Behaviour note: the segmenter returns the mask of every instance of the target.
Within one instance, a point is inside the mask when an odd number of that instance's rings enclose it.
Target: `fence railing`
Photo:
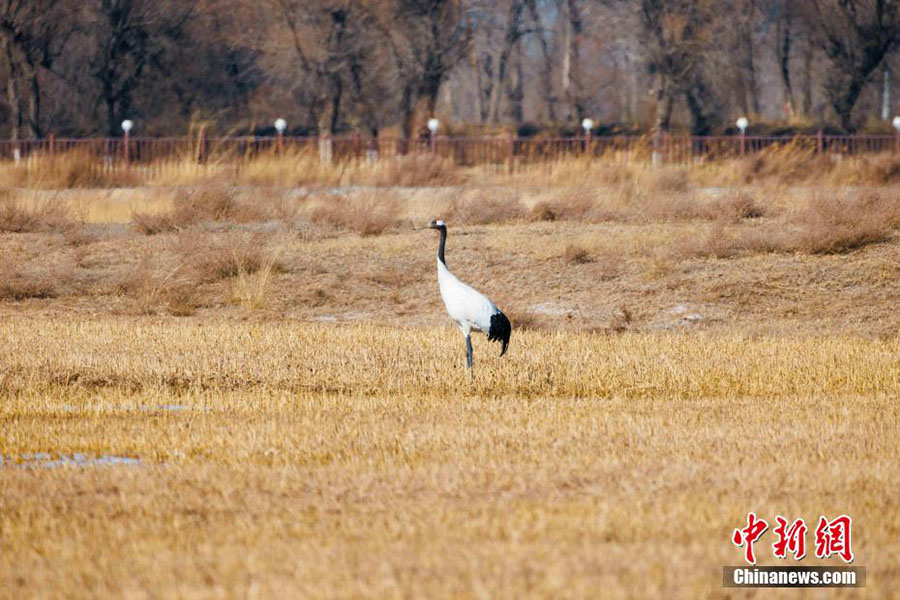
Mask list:
[[[204,164],[229,164],[261,158],[286,158],[307,156],[328,163],[341,163],[351,161],[378,161],[404,155],[434,154],[461,166],[493,166],[510,168],[576,158],[627,161],[649,161],[680,164],[731,159],[753,154],[778,146],[790,146],[813,154],[850,155],[891,152],[900,154],[900,135],[820,135],[770,136],[601,136],[520,138],[511,136],[477,137],[390,138],[338,137],[182,137],[160,138],[131,137],[86,139],[55,138],[0,141],[0,161],[29,162],[48,157],[73,156],[93,162],[104,169],[111,170],[133,166],[151,168],[182,161]]]

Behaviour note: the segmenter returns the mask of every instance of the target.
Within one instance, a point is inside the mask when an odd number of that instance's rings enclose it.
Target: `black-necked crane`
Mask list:
[[[507,349],[511,332],[511,325],[508,319],[491,300],[453,275],[448,268],[445,259],[445,246],[447,235],[447,229],[443,220],[436,220],[429,223],[429,228],[439,230],[440,240],[437,259],[437,270],[440,292],[451,320],[457,324],[465,338],[467,353],[467,365],[470,369],[473,365],[473,354],[471,340],[471,331],[486,333],[489,341],[499,341],[501,345],[500,356],[503,356]]]

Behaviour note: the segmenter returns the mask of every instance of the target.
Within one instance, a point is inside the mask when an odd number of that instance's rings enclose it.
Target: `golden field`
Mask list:
[[[42,317],[4,322],[0,453],[10,457],[39,452],[137,457],[141,465],[48,468],[4,465],[1,519],[0,587],[13,597],[107,596],[506,597],[724,597],[720,566],[740,563],[741,555],[727,540],[749,511],[807,517],[846,512],[854,517],[856,564],[868,567],[868,594],[890,596],[899,584],[893,550],[900,526],[897,502],[898,342],[835,337],[792,339],[736,335],[518,333],[507,360],[499,360],[480,337],[474,378],[463,372],[459,341],[448,328],[387,329],[368,325],[348,326],[104,318],[85,321]],[[760,562],[772,562],[770,550],[758,543]]]
[[[768,597],[772,594],[722,588],[722,567],[743,562],[729,538],[751,510],[772,523],[775,517],[853,516],[854,565],[867,567],[867,589],[827,591],[828,597],[897,596],[896,540],[900,531],[897,398],[900,393],[898,194],[895,188],[698,187],[691,174],[669,171],[596,186],[563,187],[533,182],[424,188],[295,188],[205,186],[8,192],[0,208],[0,597],[465,597]],[[451,269],[494,299],[515,327],[508,355],[476,336],[474,373],[466,372],[463,339],[444,316],[434,277],[435,235],[412,227],[442,215],[450,224],[447,257]],[[755,547],[761,564],[773,564],[771,529]],[[822,597],[823,593],[784,590],[781,596]],[[806,557],[802,565],[843,564]]]

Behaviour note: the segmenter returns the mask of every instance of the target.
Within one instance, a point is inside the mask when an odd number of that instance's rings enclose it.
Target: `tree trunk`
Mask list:
[[[507,94],[510,106],[510,115],[514,123],[519,124],[524,121],[524,88],[523,55],[521,42],[515,46],[514,64],[515,68],[514,70],[515,76],[509,79],[509,83],[507,87]]]
[[[500,118],[500,100],[503,87],[509,90],[510,83],[508,74],[511,55],[520,35],[520,22],[524,6],[521,0],[512,0],[511,2],[503,44],[497,57],[497,66],[492,84],[492,89],[489,118],[491,123],[496,124]]]
[[[499,118],[499,107],[501,92],[501,84],[505,76],[507,56],[505,48],[492,55],[496,58],[491,63],[495,65],[492,70],[490,84],[490,92],[488,101],[487,120],[492,123],[496,123]]]
[[[114,138],[117,134],[117,130],[116,123],[117,121],[115,107],[115,100],[111,97],[106,97],[105,100],[107,116],[107,135]]]
[[[716,109],[714,97],[700,73],[695,73],[694,79],[691,86],[685,91],[685,95],[692,122],[691,133],[696,136],[702,136],[709,135],[716,124],[718,114]]]
[[[420,89],[416,99],[412,123],[413,127],[412,136],[420,136],[426,129],[426,124],[429,119],[435,116],[437,101],[439,97],[441,85],[441,81],[437,78],[426,78],[424,84]]]
[[[540,28],[540,18],[535,0],[527,0],[529,10],[534,27],[538,30],[538,37],[540,44],[543,63],[541,74],[542,84],[547,113],[547,117],[550,122],[556,122],[556,107],[557,99],[554,92],[553,73],[553,62],[551,52],[546,38]]]
[[[473,48],[472,52],[473,56],[470,57],[470,66],[474,69],[476,91],[475,96],[475,112],[478,117],[480,123],[485,123],[487,116],[487,112],[484,100],[485,87],[482,78],[482,72],[481,63]]]
[[[795,110],[794,96],[791,78],[790,65],[792,37],[792,14],[785,4],[782,8],[782,12],[777,22],[777,36],[776,51],[782,83],[784,102],[787,106],[791,117]]]
[[[839,91],[836,91],[831,94],[831,104],[840,121],[842,129],[847,132],[851,132],[855,130],[855,125],[852,118],[852,111],[865,84],[865,80],[859,77],[854,77],[848,86]]]
[[[28,66],[29,91],[30,91],[28,102],[28,124],[31,136],[36,139],[43,137],[43,129],[41,125],[41,96],[39,80],[33,67]]]
[[[580,96],[580,46],[583,23],[577,4],[577,0],[567,0],[565,4],[566,10],[566,18],[563,71],[563,92],[570,106],[575,111],[575,117],[579,120],[583,117],[584,109],[583,102]]]
[[[749,97],[749,105],[752,110],[754,115],[758,115],[760,111],[757,77],[754,56],[754,46],[751,29],[748,26],[745,32],[745,67],[747,74],[747,90]]]
[[[9,41],[4,39],[3,45],[4,55],[7,64],[8,76],[6,84],[7,102],[10,109],[10,139],[14,140],[18,140],[20,136],[20,128],[22,121],[21,105],[17,86],[18,70]]]
[[[656,114],[653,127],[654,138],[669,131],[674,102],[674,87],[668,77],[660,75],[658,79],[656,94]]]
[[[807,40],[803,58],[804,69],[803,90],[803,95],[802,112],[804,117],[809,117],[812,111],[812,100],[813,94],[812,89],[812,67],[814,50],[812,45],[811,40]]]
[[[332,92],[329,104],[330,120],[328,131],[329,135],[333,134],[338,128],[343,91],[343,79],[338,75],[333,77],[332,82]]]
[[[414,93],[411,82],[407,80],[402,89],[400,106],[401,118],[401,140],[398,152],[403,155],[407,154],[409,141],[412,137],[414,129],[414,108],[415,100]]]

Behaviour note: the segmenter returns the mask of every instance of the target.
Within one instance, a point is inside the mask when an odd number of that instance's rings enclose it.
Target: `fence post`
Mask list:
[[[900,129],[896,129],[898,130],[895,130],[895,148],[894,150],[895,154],[900,153]]]
[[[824,151],[823,131],[820,129],[817,133],[817,153],[821,155]]]
[[[740,153],[742,157],[746,154],[746,135],[744,130],[741,130]]]
[[[124,159],[127,168],[130,164],[130,135],[128,131],[125,131],[124,136]]]
[[[511,131],[507,133],[507,170],[510,175],[514,172],[515,148],[515,134]]]
[[[55,151],[55,134],[51,132],[49,135],[49,153],[52,157],[53,156]]]

